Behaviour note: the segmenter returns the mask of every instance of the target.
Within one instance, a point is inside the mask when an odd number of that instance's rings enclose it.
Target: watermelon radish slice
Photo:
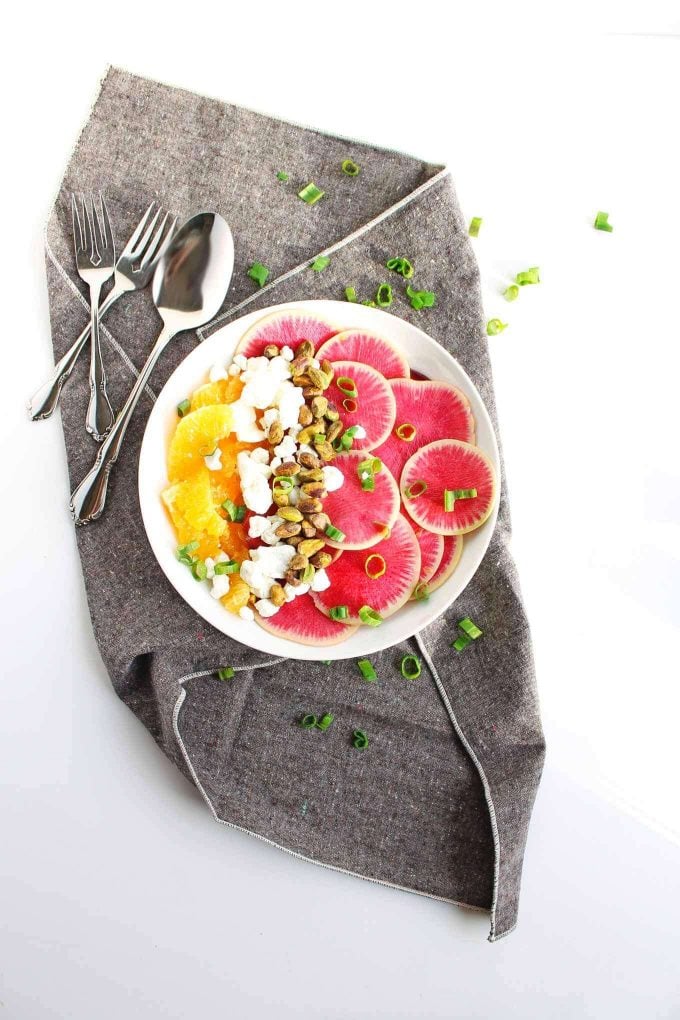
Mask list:
[[[279,637],[305,644],[317,646],[337,644],[347,639],[358,627],[337,622],[319,612],[309,594],[297,596],[292,602],[284,604],[274,616],[265,619],[256,613],[255,620],[265,630]]]
[[[362,623],[358,613],[361,607],[368,606],[385,618],[393,614],[408,601],[420,575],[421,563],[419,546],[412,527],[402,515],[397,516],[389,536],[370,549],[346,552],[340,559],[326,569],[331,585],[326,591],[311,594],[315,604],[325,615],[335,606],[346,605],[348,609],[348,623]],[[366,560],[375,555],[383,556],[386,566],[385,574],[377,578],[370,578],[366,572]],[[377,561],[373,560],[368,566],[372,571]]]
[[[389,471],[383,467],[374,477],[375,487],[374,491],[366,491],[362,489],[358,471],[359,466],[367,457],[366,451],[350,451],[336,456],[332,463],[343,473],[344,483],[340,488],[328,494],[323,501],[324,512],[330,517],[331,524],[346,535],[342,541],[325,540],[329,546],[345,549],[364,549],[375,545],[381,540],[385,527],[391,528],[400,513],[400,499],[398,485]]]
[[[404,354],[388,340],[376,334],[357,330],[347,330],[338,333],[319,348],[316,355],[321,359],[326,359],[330,361],[352,361],[372,366],[387,378],[409,377],[410,371],[408,362]]]
[[[496,483],[494,469],[489,459],[479,448],[457,440],[442,440],[423,447],[408,460],[402,473],[400,485],[405,508],[412,520],[427,530],[443,535],[463,534],[478,528],[492,513],[496,496]],[[461,490],[477,489],[477,497],[456,499],[454,509],[446,512],[444,505],[444,490]],[[415,498],[409,496],[409,487],[420,488],[416,483],[425,483],[427,490]]]
[[[456,386],[441,382],[400,379],[390,383],[396,402],[395,425],[390,435],[376,452],[398,480],[408,459],[421,447],[440,439],[457,439],[474,444],[474,421],[467,398]],[[409,441],[399,438],[395,431],[402,425],[412,425],[416,430],[413,438]]]
[[[315,349],[331,337],[337,332],[336,327],[324,320],[301,309],[297,311],[279,312],[272,313],[258,320],[243,336],[239,342],[234,353],[239,353],[247,357],[261,356],[266,345],[273,344],[279,347],[288,346],[295,352],[301,341],[307,339],[313,344]]]
[[[428,592],[433,592],[444,584],[453,573],[459,562],[462,554],[463,546],[463,535],[453,535],[451,536],[441,536],[444,545],[442,558],[439,565],[430,579],[427,584],[427,588]]]
[[[388,438],[395,422],[396,402],[389,383],[380,373],[370,366],[351,361],[333,361],[334,379],[324,394],[338,411],[344,427],[362,426],[366,433],[366,438],[353,438],[353,449],[371,450],[385,442]],[[351,397],[337,385],[344,380],[352,380],[357,393],[356,397]]]
[[[419,580],[420,584],[429,582],[438,568],[444,552],[444,537],[416,526],[414,530],[421,551],[421,570]]]

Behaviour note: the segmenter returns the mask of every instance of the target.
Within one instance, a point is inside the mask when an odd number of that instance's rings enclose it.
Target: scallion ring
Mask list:
[[[336,383],[337,387],[347,396],[355,399],[358,395],[355,381],[351,377],[341,376],[337,378]]]
[[[364,567],[366,575],[371,579],[378,579],[386,573],[387,567],[387,563],[382,555],[374,553],[368,556],[365,562]]]
[[[351,398],[344,398],[342,403],[343,408],[349,413],[355,413],[358,409],[358,404],[356,400]]]
[[[410,423],[403,423],[395,428],[395,435],[402,440],[406,442],[412,442],[417,433],[416,427]]]
[[[419,659],[413,655],[407,655],[402,658],[400,670],[403,677],[408,680],[413,680],[418,678],[421,674],[421,664]]]
[[[428,487],[427,483],[423,479],[418,479],[405,488],[404,494],[407,499],[415,499],[420,497],[427,491]]]
[[[345,605],[341,605],[330,608],[329,613],[330,618],[336,621],[341,621],[346,620],[349,614],[348,607]]]
[[[368,605],[364,605],[359,610],[358,616],[364,624],[373,627],[379,626],[383,621],[383,619],[378,612]]]

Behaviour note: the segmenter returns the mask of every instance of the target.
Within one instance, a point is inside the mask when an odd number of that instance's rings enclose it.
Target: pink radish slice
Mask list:
[[[344,605],[348,607],[348,623],[362,623],[359,613],[360,607],[369,606],[384,618],[393,614],[408,601],[420,575],[421,562],[419,545],[412,527],[403,516],[399,515],[393,525],[390,535],[373,548],[346,552],[341,558],[326,569],[332,585],[323,592],[312,593],[313,601],[323,614],[328,614],[333,607]],[[384,558],[386,569],[382,577],[372,578],[366,574],[367,559],[378,554]],[[378,562],[374,559],[369,562],[368,567],[373,572],[377,572]]]
[[[363,491],[358,470],[359,466],[369,455],[364,451],[353,450],[336,456],[331,465],[343,472],[344,484],[323,499],[323,510],[329,517],[332,525],[345,535],[344,539],[336,541],[326,538],[327,544],[344,549],[362,549],[376,545],[381,539],[384,527],[391,528],[399,514],[400,500],[398,485],[389,471],[383,467],[374,477],[375,487],[373,491]]]
[[[385,338],[373,333],[356,330],[347,330],[338,333],[319,348],[317,355],[319,359],[326,359],[331,362],[343,360],[357,362],[371,366],[388,379],[409,376],[410,372],[408,361],[402,351]]]
[[[416,526],[414,530],[421,551],[421,569],[419,583],[424,583],[430,580],[439,566],[444,552],[444,537]]]
[[[443,535],[463,534],[478,528],[492,513],[496,496],[496,483],[494,469],[489,459],[479,448],[457,440],[442,440],[423,447],[408,460],[402,473],[400,485],[404,505],[411,519],[427,530]],[[445,490],[465,490],[476,489],[477,497],[456,499],[454,509],[445,511],[444,498]],[[417,491],[422,482],[428,487],[422,494],[414,497],[408,490],[412,487]]]
[[[337,644],[347,639],[358,627],[344,624],[332,620],[319,612],[309,594],[297,596],[292,602],[284,604],[273,617],[264,618],[255,613],[256,622],[264,629],[277,636],[304,644],[317,646]]]
[[[374,451],[398,479],[406,462],[420,447],[441,439],[458,439],[470,443],[474,443],[474,421],[467,398],[458,388],[447,383],[431,381],[418,381],[411,379],[397,379],[390,383],[396,402],[395,423],[391,433],[381,447]],[[398,438],[395,431],[402,425],[412,425],[416,431],[411,441]]]
[[[324,394],[339,412],[340,420],[346,429],[352,426],[362,426],[366,433],[365,438],[354,438],[352,449],[371,450],[385,442],[394,426],[396,409],[395,399],[389,383],[378,371],[366,365],[350,361],[333,361],[334,379]],[[344,380],[352,380],[357,393],[356,397],[349,396],[337,385]]]
[[[442,558],[439,565],[427,584],[427,591],[431,593],[443,585],[453,573],[459,562],[462,554],[463,546],[463,535],[453,535],[451,536],[441,536],[444,546]]]
[[[266,345],[273,344],[279,347],[288,346],[295,352],[303,339],[310,340],[315,349],[336,333],[336,328],[325,320],[300,309],[299,311],[277,312],[271,313],[260,319],[245,333],[239,342],[234,353],[239,353],[247,357],[261,356]]]

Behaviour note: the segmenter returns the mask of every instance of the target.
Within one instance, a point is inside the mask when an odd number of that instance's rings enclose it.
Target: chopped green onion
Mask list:
[[[240,506],[236,505],[229,497],[221,505],[221,507],[228,515],[232,522],[241,522],[245,519],[246,507],[242,505]]]
[[[263,287],[270,273],[270,270],[260,262],[254,262],[248,270],[247,275],[256,282],[257,282],[259,287]]]
[[[197,541],[193,541],[183,546],[177,548],[176,554],[178,559],[188,558],[190,554],[199,548],[200,543]]]
[[[327,256],[318,256],[311,264],[310,268],[314,271],[319,272],[323,271],[330,263],[330,258]]]
[[[349,413],[355,413],[358,409],[358,405],[357,401],[351,398],[345,398],[342,402],[343,408]]]
[[[455,498],[453,490],[444,489],[444,508],[445,512],[450,512],[454,510],[455,502]]]
[[[414,589],[412,597],[417,601],[427,601],[429,598],[429,590],[426,582],[419,582]]]
[[[489,336],[497,335],[504,331],[507,328],[508,324],[503,322],[497,318],[493,318],[487,322],[486,331]]]
[[[196,580],[205,580],[207,577],[207,567],[204,561],[196,559],[192,565],[192,574]]]
[[[333,660],[321,660],[322,664],[327,666],[332,664]]]
[[[470,236],[475,237],[479,237],[479,231],[483,221],[481,217],[473,217],[470,223],[468,232]]]
[[[357,302],[357,297],[355,288],[351,287],[345,287],[345,297],[348,302],[355,303]]]
[[[368,738],[364,731],[357,729],[353,731],[353,737],[352,741],[353,745],[356,749],[365,749],[369,744]]]
[[[176,411],[179,417],[183,417],[190,412],[191,408],[191,402],[189,399],[185,399],[177,405]]]
[[[426,307],[431,307],[435,305],[436,301],[436,296],[433,292],[424,290],[416,291],[407,284],[406,293],[410,300],[413,308],[417,310]]]
[[[228,561],[215,563],[214,570],[215,575],[226,575],[238,573],[240,569],[240,565],[238,561],[234,560],[230,560]]]
[[[421,674],[421,664],[419,659],[413,655],[407,655],[402,658],[401,663],[400,670],[403,677],[409,680],[417,679]]]
[[[358,394],[355,381],[351,377],[341,376],[336,379],[336,385],[338,389],[349,397],[356,398]]]
[[[233,667],[223,667],[218,670],[217,675],[220,680],[228,680],[233,678],[235,674],[235,671]]]
[[[289,180],[289,175],[283,171],[279,171],[277,174],[277,179],[280,181],[284,181],[284,182]]]
[[[428,487],[427,483],[423,480],[419,479],[409,485],[404,491],[404,495],[409,499],[414,499],[419,497],[427,491]]]
[[[345,534],[340,530],[329,524],[325,530],[325,535],[333,541],[343,542],[345,538]]]
[[[326,713],[322,717],[316,724],[318,729],[319,729],[323,732],[329,728],[332,723],[334,719],[333,714]]]
[[[312,182],[311,182],[298,193],[298,197],[309,205],[313,205],[322,198],[325,193]]]
[[[458,627],[469,637],[474,640],[482,636],[483,632],[468,616],[458,623]]]
[[[414,273],[413,267],[410,261],[403,257],[389,259],[386,263],[386,268],[387,268],[398,273],[407,279],[412,278]]]
[[[371,492],[375,490],[375,480],[373,475],[368,475],[361,479],[361,487],[363,491]]]
[[[516,283],[522,286],[540,283],[539,267],[533,267],[525,271],[519,272],[516,275]]]
[[[519,295],[519,287],[515,284],[511,284],[504,290],[503,295],[507,301],[511,302],[517,299]]]
[[[608,213],[599,211],[596,216],[594,223],[595,230],[596,229],[608,232],[613,232],[613,226],[608,221]]]
[[[415,438],[417,431],[414,425],[410,423],[402,423],[394,430],[397,437],[406,442],[411,442]]]
[[[373,666],[369,659],[361,659],[357,661],[357,665],[363,678],[368,681],[373,681],[377,680],[377,675]]]
[[[357,176],[359,174],[361,169],[355,162],[350,159],[347,159],[342,162],[342,171],[347,175],[353,177]]]
[[[294,481],[292,477],[283,475],[279,475],[274,477],[273,484],[273,488],[278,489],[285,494],[289,493],[294,488]]]
[[[332,607],[329,611],[330,618],[336,621],[341,621],[347,619],[348,615],[348,607],[345,605],[341,605]]]
[[[376,303],[373,301],[369,299],[362,301],[361,304],[370,307],[376,307]]]
[[[301,728],[310,729],[317,727],[317,717],[313,714],[309,713],[304,715],[300,721]]]
[[[368,605],[364,605],[359,610],[358,614],[362,622],[367,625],[373,627],[378,627],[383,621],[383,617]]]
[[[359,463],[358,472],[367,471],[375,474],[379,473],[382,468],[382,461],[377,457],[371,457]]]
[[[458,499],[468,499],[477,497],[477,488],[471,488],[469,489],[457,489],[453,490],[453,498],[457,500]]]
[[[453,642],[452,647],[458,652],[463,650],[474,640],[465,634],[460,636],[457,640]]]
[[[387,567],[387,563],[382,555],[373,553],[366,558],[364,567],[366,575],[371,579],[378,579],[386,573]],[[374,568],[370,566],[372,560],[376,562],[376,567]]]
[[[344,435],[348,436],[350,439],[354,439],[359,428],[358,424],[348,427],[345,431]]]
[[[376,303],[379,307],[388,307],[392,304],[393,300],[392,288],[389,284],[383,283],[378,288],[375,299]]]

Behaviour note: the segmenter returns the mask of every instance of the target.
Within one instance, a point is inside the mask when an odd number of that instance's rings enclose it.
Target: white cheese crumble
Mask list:
[[[359,439],[365,439],[367,435],[366,430],[360,425],[354,427],[355,429],[354,434],[354,438]]]
[[[212,383],[220,381],[228,378],[227,371],[223,365],[216,364],[212,366],[209,375],[209,381]]]
[[[240,376],[240,370],[238,366],[232,363],[228,370],[228,375],[232,377],[236,377]]]
[[[255,617],[253,610],[248,606],[243,606],[239,611],[240,618],[249,621],[253,621]]]
[[[223,574],[213,576],[212,583],[211,594],[213,598],[218,599],[229,592],[229,575]]]
[[[265,411],[262,419],[263,427],[268,428],[273,424],[279,419],[279,412],[277,408],[270,408]]]
[[[233,416],[233,424],[232,429],[236,434],[238,440],[244,442],[258,442],[264,440],[266,437],[265,433],[257,427],[255,410],[240,398],[230,405]]]
[[[239,475],[244,502],[247,508],[258,514],[263,514],[269,507],[272,501],[269,480],[271,473],[269,465],[263,464],[246,451],[240,451],[237,455],[237,468]]]
[[[323,484],[328,493],[339,490],[344,483],[344,475],[339,469],[331,465],[323,466]]]
[[[295,387],[291,382],[287,382],[281,385],[277,393],[277,398],[276,402],[279,408],[279,419],[284,431],[298,424],[299,411],[301,407],[305,402],[304,396],[300,387]]]
[[[285,346],[281,348],[281,355],[285,360],[289,362],[293,360],[295,356],[293,350],[289,346],[285,345]]]
[[[290,562],[296,554],[295,547],[285,544],[269,547],[259,547],[251,551],[251,559],[258,567],[271,578],[283,578],[289,567]]]
[[[221,470],[222,466],[221,461],[222,451],[218,446],[215,451],[210,455],[204,457],[204,462],[208,470],[215,471]]]
[[[281,443],[274,448],[274,452],[275,456],[284,460],[293,456],[294,456],[297,450],[297,445],[295,440],[289,436],[285,436]]]
[[[248,363],[246,357],[241,354],[236,354],[233,359],[233,363],[241,370],[246,369]]]
[[[266,618],[271,617],[278,613],[280,607],[276,605],[268,599],[267,598],[261,599],[255,603],[255,607],[258,611],[261,617]]]
[[[317,592],[321,592],[326,590],[332,585],[325,569],[320,569],[316,571],[311,583],[311,590]]]

